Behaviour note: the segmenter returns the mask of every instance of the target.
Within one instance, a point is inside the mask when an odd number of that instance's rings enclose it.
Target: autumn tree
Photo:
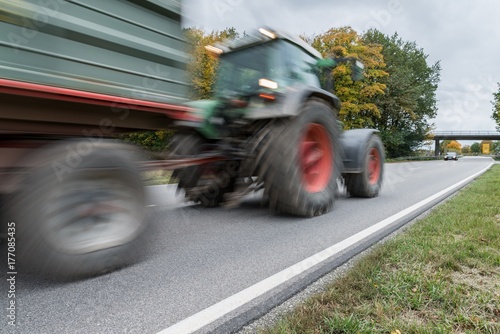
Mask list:
[[[218,66],[218,59],[209,55],[204,46],[210,45],[222,40],[237,38],[240,34],[233,28],[227,28],[222,31],[214,31],[207,33],[202,30],[194,28],[189,28],[185,30],[185,36],[188,42],[188,52],[190,59],[188,66],[188,72],[189,80],[192,86],[192,99],[207,99],[212,97],[214,84],[216,79],[216,73]]]
[[[461,144],[458,142],[454,140],[452,140],[446,145],[447,151],[453,151],[459,153],[461,152]]]
[[[440,142],[440,151],[442,154],[446,152],[447,145],[451,143],[451,140],[444,140]]]
[[[498,92],[494,93],[493,96],[494,98],[492,102],[493,106],[493,113],[491,117],[496,123],[497,125],[497,130],[500,131],[500,81],[498,84],[497,82],[498,88]]]
[[[390,75],[379,78],[379,82],[385,85],[385,94],[377,94],[374,101],[377,106],[381,116],[375,120],[375,127],[381,131],[381,135],[389,157],[405,156],[409,155],[419,146],[431,129],[430,119],[436,116],[437,108],[436,91],[440,75],[440,63],[428,64],[428,55],[414,42],[406,42],[396,34],[388,36],[377,30],[370,30],[364,34],[363,39],[367,45],[377,45],[382,47],[381,51],[386,65],[385,71]]]
[[[308,42],[326,58],[332,58],[353,57],[362,61],[365,66],[364,75],[364,80],[354,82],[351,78],[351,69],[349,63],[344,63],[337,66],[333,69],[334,88],[336,94],[340,99],[342,103],[338,118],[343,122],[346,129],[372,127],[380,117],[380,110],[374,102],[376,97],[383,94],[386,87],[381,80],[389,74],[384,70],[385,65],[381,51],[381,46],[377,45],[367,45],[359,34],[350,27],[343,27],[341,28],[333,28],[324,33],[311,38]]]

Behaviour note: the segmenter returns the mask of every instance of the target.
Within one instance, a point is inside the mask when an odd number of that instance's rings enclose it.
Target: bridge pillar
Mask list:
[[[435,156],[439,156],[440,152],[440,149],[439,140],[435,140]]]

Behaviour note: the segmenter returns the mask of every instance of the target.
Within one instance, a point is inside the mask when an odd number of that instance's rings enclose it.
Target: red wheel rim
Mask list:
[[[329,135],[324,126],[315,123],[308,125],[300,143],[300,160],[302,172],[302,180],[306,190],[313,193],[322,191],[327,187],[333,172],[332,157],[333,153]]]
[[[377,184],[380,178],[381,170],[381,163],[380,154],[378,150],[376,148],[372,148],[369,153],[368,170],[368,174],[369,182],[372,186],[373,185]]]

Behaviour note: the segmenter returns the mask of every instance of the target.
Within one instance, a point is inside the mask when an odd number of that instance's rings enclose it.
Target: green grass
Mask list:
[[[144,181],[146,186],[156,185],[169,184],[174,182],[175,180],[171,178],[172,172],[173,171],[167,170],[163,170],[159,169],[161,170],[153,170],[144,172]]]
[[[439,206],[430,214],[400,234],[374,249],[364,257],[345,275],[336,281],[324,292],[309,299],[277,323],[275,327],[264,330],[263,333],[459,333],[500,333],[500,165],[495,165],[488,172],[448,201]]]

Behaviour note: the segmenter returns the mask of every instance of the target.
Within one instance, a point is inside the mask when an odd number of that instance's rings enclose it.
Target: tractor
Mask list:
[[[248,193],[263,189],[263,202],[274,212],[312,218],[325,213],[332,208],[340,186],[344,185],[350,196],[371,198],[379,194],[384,172],[384,147],[375,129],[359,129],[343,131],[342,124],[336,119],[342,103],[332,91],[332,69],[340,63],[350,63],[353,81],[362,79],[364,66],[359,60],[352,58],[336,58],[324,59],[319,52],[299,38],[276,30],[263,28],[242,38],[207,46],[206,51],[220,59],[213,99],[190,102],[196,121],[177,121],[177,131],[171,143],[171,157],[184,157],[220,154],[226,156],[223,160],[174,170],[173,176],[178,179],[178,188],[184,191],[186,199],[210,207],[222,205],[229,207],[237,206]]]

